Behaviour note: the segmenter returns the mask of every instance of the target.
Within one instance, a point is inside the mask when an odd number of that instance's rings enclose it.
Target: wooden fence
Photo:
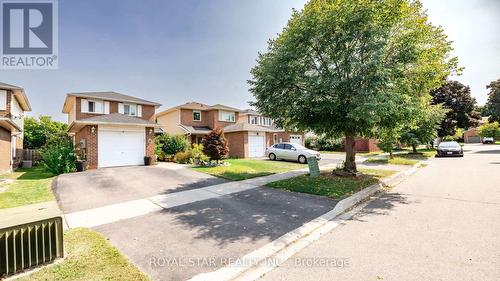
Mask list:
[[[23,156],[22,160],[25,161],[32,161],[34,166],[35,163],[38,163],[40,159],[40,154],[39,156],[38,150],[34,149],[23,149]]]

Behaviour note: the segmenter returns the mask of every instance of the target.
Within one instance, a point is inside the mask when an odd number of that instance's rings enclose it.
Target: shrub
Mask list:
[[[58,175],[59,174],[71,172],[75,170],[75,166],[76,154],[74,150],[73,141],[71,137],[66,133],[59,133],[52,136],[40,150],[40,155],[43,165],[51,172]]]
[[[310,149],[314,149],[316,144],[317,138],[316,136],[305,136],[304,143],[305,147],[309,148]]]
[[[179,135],[171,136],[165,133],[156,137],[156,153],[158,160],[163,161],[167,158],[173,156],[179,152],[185,152],[188,148],[188,143],[184,135]]]
[[[323,135],[318,137],[317,138],[315,143],[313,146],[316,150],[327,151],[339,151],[343,150],[343,140],[339,138],[334,138]]]
[[[218,161],[227,158],[229,151],[226,139],[223,132],[220,128],[214,128],[209,134],[204,137],[202,142],[203,144],[203,152],[209,157],[210,161],[214,160]]]
[[[175,154],[174,159],[175,162],[181,164],[192,164],[193,162],[193,154],[192,150],[185,150],[187,151],[182,151]]]
[[[500,126],[498,122],[494,122],[490,123],[488,122],[486,123],[485,123],[479,127],[479,135],[482,137],[490,137],[497,138],[499,135],[500,137]]]

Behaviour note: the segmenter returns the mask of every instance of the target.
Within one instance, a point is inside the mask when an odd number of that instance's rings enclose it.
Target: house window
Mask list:
[[[193,121],[201,121],[201,111],[193,111]]]
[[[250,123],[256,125],[258,124],[258,117],[256,116],[252,116],[250,120]]]
[[[219,111],[219,121],[228,122],[235,122],[235,112],[221,111]]]
[[[271,119],[266,117],[264,117],[263,120],[263,125],[266,126],[270,126],[271,124]]]
[[[93,113],[94,113],[96,112],[95,108],[96,110],[96,105],[95,101],[88,101],[88,112]]]
[[[137,105],[124,104],[124,114],[127,115],[133,116],[137,116]]]

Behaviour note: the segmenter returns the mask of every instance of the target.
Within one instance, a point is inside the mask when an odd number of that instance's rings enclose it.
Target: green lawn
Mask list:
[[[300,164],[292,162],[261,160],[237,159],[231,159],[224,161],[230,164],[228,166],[206,167],[193,167],[194,170],[216,176],[235,181],[264,176],[296,169],[307,168],[307,165]]]
[[[0,208],[9,208],[23,205],[55,200],[51,191],[51,183],[54,175],[47,171],[41,167],[35,167],[30,169],[19,169],[12,173],[1,175],[0,179],[13,179],[14,181],[10,183],[0,183],[0,188],[4,190],[0,192]]]
[[[118,250],[107,242],[105,237],[98,233],[89,229],[81,228],[77,228],[66,232],[64,235],[64,241],[66,257],[59,263],[45,267],[25,277],[17,280],[104,280],[149,280],[149,278],[133,265],[124,257],[120,254]]]
[[[299,176],[294,178],[269,183],[265,186],[296,192],[305,193],[329,197],[329,198],[340,199],[348,196],[356,192],[377,182],[381,178],[394,174],[397,171],[368,169],[359,169],[365,175],[355,178],[348,178],[335,176],[330,172],[321,173],[321,177],[313,178],[308,175]]]

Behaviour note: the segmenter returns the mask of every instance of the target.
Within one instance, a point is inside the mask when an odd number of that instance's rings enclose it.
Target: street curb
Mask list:
[[[338,223],[332,221],[341,217],[345,212],[354,207],[374,194],[383,190],[384,185],[393,186],[397,185],[416,172],[421,165],[420,161],[411,168],[411,169],[397,173],[350,196],[340,201],[335,205],[334,209],[287,233],[277,239],[254,251],[242,257],[236,261],[224,267],[212,272],[204,273],[195,276],[189,281],[222,280],[256,280],[265,274],[278,266],[293,254],[284,254],[287,258],[283,259],[279,259],[279,254],[287,248],[304,240],[306,240],[295,253],[315,241],[338,225]]]

